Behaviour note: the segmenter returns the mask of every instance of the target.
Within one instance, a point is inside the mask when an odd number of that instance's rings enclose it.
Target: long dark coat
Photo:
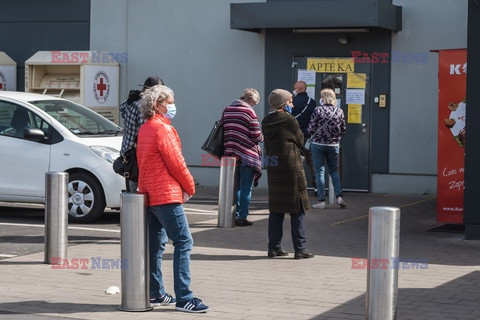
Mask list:
[[[276,111],[267,115],[262,122],[262,128],[266,153],[265,162],[267,166],[269,205],[270,212],[281,213],[299,213],[302,207],[305,212],[310,207],[307,190],[307,184],[300,151],[304,144],[304,137],[296,119],[287,112]]]

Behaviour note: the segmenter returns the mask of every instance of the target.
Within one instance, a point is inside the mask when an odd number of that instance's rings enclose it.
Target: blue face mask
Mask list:
[[[287,112],[291,114],[292,112],[292,107],[290,105],[286,105],[285,110]]]
[[[176,108],[175,104],[168,104],[166,105],[167,111],[164,115],[166,118],[171,120],[172,119],[175,117],[177,109]]]

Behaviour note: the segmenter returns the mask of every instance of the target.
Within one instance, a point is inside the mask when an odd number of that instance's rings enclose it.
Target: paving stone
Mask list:
[[[204,221],[191,227],[195,244],[191,257],[192,289],[212,310],[200,316],[204,319],[316,319],[364,319],[367,269],[352,269],[352,257],[367,258],[368,210],[370,206],[387,205],[401,207],[400,258],[428,260],[428,269],[401,268],[399,272],[397,311],[399,320],[452,319],[480,319],[480,242],[463,240],[463,235],[431,232],[427,230],[439,225],[435,222],[436,200],[430,196],[413,195],[345,193],[350,207],[343,209],[310,210],[306,215],[307,247],[316,255],[314,259],[294,260],[292,253],[288,257],[276,259],[267,258],[268,213],[265,192],[254,190],[253,198],[256,209],[252,211],[253,226],[242,228],[216,228],[217,219]],[[81,319],[198,319],[199,315],[178,312],[172,307],[160,308],[147,312],[123,312],[118,310],[122,295],[108,296],[103,292],[111,285],[121,286],[121,269],[95,270],[90,266],[86,269],[55,269],[43,263],[43,252],[0,260],[0,310],[35,315]],[[85,258],[98,257],[109,259],[120,259],[120,242],[81,243],[68,248],[69,257]],[[168,243],[163,263],[164,280],[167,291],[173,294],[173,246]],[[289,215],[285,218],[283,247],[292,252]],[[216,199],[218,191],[200,187],[198,197]]]

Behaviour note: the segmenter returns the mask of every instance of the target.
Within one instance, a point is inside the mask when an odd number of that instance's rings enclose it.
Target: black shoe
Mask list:
[[[306,250],[302,251],[297,253],[297,251],[294,256],[295,259],[304,259],[313,258],[314,256],[314,254],[312,254]]]
[[[268,256],[269,258],[273,258],[277,256],[288,256],[289,253],[281,248],[277,248],[279,249],[272,250],[268,250]]]
[[[246,219],[237,219],[236,221],[236,225],[240,227],[246,226],[250,226],[253,225],[253,222],[249,221]]]

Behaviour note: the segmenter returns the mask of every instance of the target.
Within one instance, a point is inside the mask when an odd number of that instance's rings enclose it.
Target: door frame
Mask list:
[[[373,122],[371,109],[373,108],[372,97],[372,71],[371,64],[361,64],[355,63],[354,72],[358,70],[358,65],[364,65],[369,67],[361,67],[361,73],[366,73],[365,103],[362,106],[362,115],[367,114],[366,119],[360,119],[360,130],[368,136],[364,141],[367,145],[366,155],[364,157],[362,166],[364,166],[364,175],[357,187],[346,187],[342,181],[342,187],[344,191],[363,192],[370,192],[372,176],[371,167],[371,145],[372,141],[370,128]],[[307,55],[295,55],[291,57],[291,77],[292,81],[291,88],[298,79],[299,60],[305,59],[305,64],[307,63],[306,59],[310,58],[329,59],[339,58],[346,59],[353,57],[340,54],[331,55],[319,54],[309,54]],[[347,125],[347,135],[348,133],[348,128],[357,125],[352,123],[348,124],[348,113],[349,107],[346,102],[347,78],[348,72],[316,72],[316,77],[321,77],[320,81],[322,81],[325,74],[339,74],[346,75],[342,77],[341,102],[340,106],[344,112]],[[318,102],[320,89],[322,85],[316,80],[315,85],[314,96],[308,96]],[[342,172],[344,172],[344,156],[341,146],[339,161],[340,174],[343,182]],[[369,112],[364,112],[365,109]]]

